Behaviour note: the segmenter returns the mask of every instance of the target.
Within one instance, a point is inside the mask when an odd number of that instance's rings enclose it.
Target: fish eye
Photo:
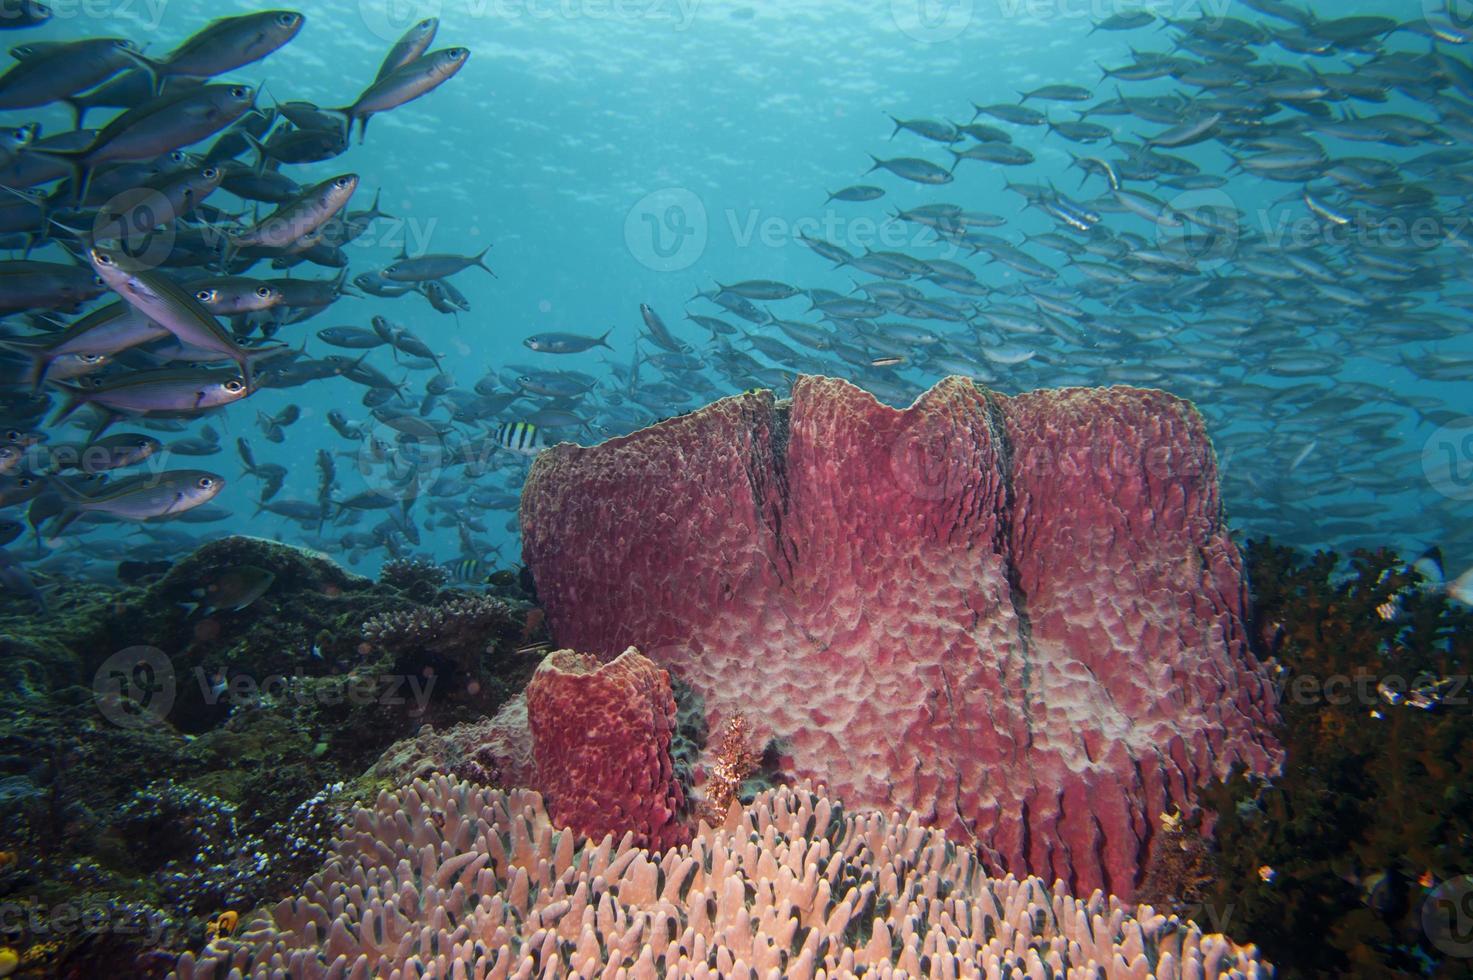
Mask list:
[[[290,12],[282,12],[276,19],[279,25],[285,27],[290,27],[295,25],[298,21],[299,17],[296,13]]]
[[[208,167],[203,170],[201,175],[208,180],[212,180],[220,173],[215,167]]]
[[[21,477],[16,481],[18,486],[24,489],[33,486],[35,483],[34,479],[27,477]]]
[[[235,86],[230,89],[229,93],[233,98],[242,99],[248,97],[249,93],[249,88],[242,86]]]
[[[255,290],[255,295],[263,299],[268,299],[273,295],[273,291],[272,287],[263,285],[259,287]]]
[[[202,476],[197,481],[197,485],[200,489],[207,490],[212,488],[215,484],[215,480],[211,477],[207,476]]]
[[[231,379],[223,384],[226,391],[233,393],[244,390],[245,385],[240,379]]]
[[[176,151],[170,152],[169,157],[172,163],[181,163],[187,161],[187,155],[180,151]]]
[[[30,133],[28,129],[23,127],[15,130],[12,135],[16,141],[21,142],[28,140],[30,137]]]
[[[202,303],[206,303],[212,301],[216,295],[216,291],[212,289],[200,289],[195,295],[196,299]]]
[[[334,181],[334,186],[341,188],[348,187],[352,182],[352,178],[345,176],[341,176]]]
[[[114,264],[114,260],[107,253],[94,249],[92,254],[95,261],[104,266],[110,266]]]
[[[105,287],[106,284],[102,277],[94,275],[93,280],[93,285],[100,287]]]
[[[87,363],[98,363],[104,360],[107,355],[94,353],[86,353],[79,355],[80,359]]]

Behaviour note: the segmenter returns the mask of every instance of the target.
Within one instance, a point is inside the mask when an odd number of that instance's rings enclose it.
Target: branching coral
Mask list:
[[[502,639],[518,635],[522,625],[506,602],[490,596],[474,596],[451,600],[439,605],[407,609],[378,615],[362,623],[362,636],[368,642],[397,653],[416,652],[440,657],[461,668],[473,672],[482,653]]]
[[[328,977],[735,976],[960,976],[1175,977],[1264,976],[1270,972],[1253,951],[1145,907],[1136,912],[1097,893],[1084,902],[1034,879],[988,879],[973,855],[921,826],[915,813],[898,820],[851,812],[807,790],[783,789],[763,795],[715,829],[705,824],[689,845],[671,848],[658,858],[610,837],[595,845],[553,828],[535,792],[494,792],[438,775],[359,811],[335,855],[296,897],[208,946],[199,957],[185,953],[170,978],[193,980],[231,976],[309,980]]]
[[[432,596],[437,589],[449,580],[449,572],[444,567],[423,559],[400,558],[390,560],[384,563],[380,572],[380,581],[401,591]]]

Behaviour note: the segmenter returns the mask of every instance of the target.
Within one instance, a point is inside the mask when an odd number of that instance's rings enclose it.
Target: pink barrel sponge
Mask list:
[[[744,394],[595,447],[558,446],[539,457],[525,485],[521,516],[525,555],[558,643],[610,658],[632,644],[702,693],[713,723],[740,711],[760,736],[777,739],[794,774],[823,780],[848,804],[908,808],[980,851],[992,871],[1064,879],[1076,893],[1097,887],[1129,899],[1139,882],[1161,811],[1193,808],[1195,788],[1240,762],[1256,774],[1276,773],[1283,755],[1269,728],[1277,719],[1267,675],[1247,647],[1241,561],[1220,515],[1215,458],[1199,415],[1189,403],[1160,392],[1124,388],[1045,391],[1009,398],[950,377],[900,411],[841,380],[804,376],[786,404],[766,392]]]
[[[631,648],[607,664],[565,649],[549,653],[532,677],[526,692],[528,719],[536,768],[535,784],[546,799],[554,822],[596,840],[611,832],[617,839],[632,830],[635,844],[657,851],[686,841],[689,833],[678,817],[685,801],[671,762],[670,746],[675,727],[676,709],[668,673]]]

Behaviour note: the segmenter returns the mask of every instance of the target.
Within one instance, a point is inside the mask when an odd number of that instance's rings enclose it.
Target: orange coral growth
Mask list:
[[[714,825],[723,822],[732,804],[738,802],[741,784],[760,764],[760,755],[751,746],[750,727],[744,715],[737,714],[728,721],[713,761],[708,770],[705,803],[702,816]]]

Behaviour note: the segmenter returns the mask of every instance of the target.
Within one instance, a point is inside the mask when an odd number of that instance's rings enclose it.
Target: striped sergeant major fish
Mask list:
[[[512,422],[499,425],[496,432],[496,441],[500,447],[518,455],[534,456],[547,448],[546,438],[542,430],[534,424],[526,422]]]

